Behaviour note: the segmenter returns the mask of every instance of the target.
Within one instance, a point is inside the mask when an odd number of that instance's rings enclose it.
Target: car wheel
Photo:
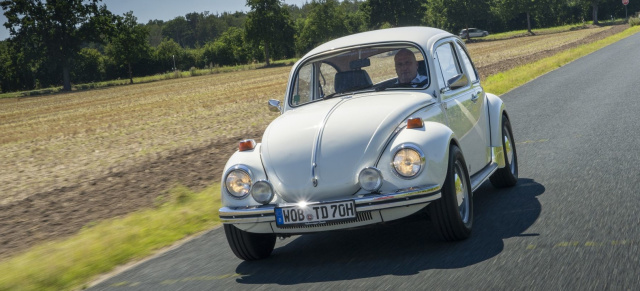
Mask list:
[[[447,241],[454,241],[466,239],[470,236],[473,223],[473,194],[470,185],[470,181],[463,155],[459,148],[453,144],[450,150],[447,173],[442,189],[442,198],[429,205],[429,211],[432,222],[441,238]]]
[[[239,258],[246,261],[259,260],[268,257],[274,249],[276,238],[276,234],[270,234],[250,233],[239,229],[232,225],[225,224],[224,229],[227,240],[234,254]]]
[[[505,162],[505,167],[497,170],[490,178],[490,181],[494,187],[500,188],[511,187],[517,184],[518,178],[518,163],[516,147],[510,123],[506,116],[503,114],[502,121],[502,136],[503,150]]]
[[[483,37],[489,36],[488,35],[488,34],[486,31],[484,34],[483,32]]]

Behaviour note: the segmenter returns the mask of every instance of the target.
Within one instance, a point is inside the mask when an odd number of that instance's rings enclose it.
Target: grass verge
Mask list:
[[[577,29],[581,29],[585,27],[585,25],[579,24],[574,24],[570,25],[567,25],[555,27],[538,29],[532,29],[532,32],[537,35],[549,34],[575,30]],[[475,39],[474,40],[482,41],[487,40],[497,40],[513,38],[513,37],[530,36],[527,30],[519,30],[517,31],[512,31],[494,34],[490,34],[489,36],[483,38]]]
[[[215,184],[201,192],[195,193],[183,186],[174,187],[168,194],[159,198],[157,208],[138,211],[125,217],[103,221],[86,227],[74,236],[64,240],[48,243],[35,247],[24,253],[0,262],[0,290],[70,290],[74,288],[81,288],[95,276],[109,271],[121,264],[150,255],[153,251],[169,245],[189,235],[208,229],[219,223],[218,212],[220,205],[220,184]]]
[[[552,34],[576,30],[589,28],[589,25],[585,24],[571,24],[567,25],[547,28],[532,29],[533,35],[541,35]],[[484,41],[500,40],[512,38],[516,37],[531,36],[531,34],[526,30],[519,30],[517,31],[513,31],[505,32],[501,33],[491,34],[485,37],[477,38],[472,38],[473,41],[481,42]],[[602,21],[601,25],[610,25],[621,24],[625,23],[626,19],[615,19],[611,21]]]
[[[489,76],[483,82],[483,86],[486,92],[490,92],[497,95],[501,95],[534,79],[579,58],[589,54],[636,33],[640,32],[640,26],[634,26],[620,33],[595,42],[577,47],[529,64],[523,65],[510,70]]]

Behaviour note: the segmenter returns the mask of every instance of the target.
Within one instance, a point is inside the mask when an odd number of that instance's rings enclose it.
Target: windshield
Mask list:
[[[298,106],[311,102],[339,96],[355,94],[362,92],[378,91],[387,89],[410,90],[427,88],[430,83],[428,73],[422,52],[414,46],[407,45],[395,46],[386,45],[352,49],[308,60],[300,65],[294,77],[293,88],[289,100],[291,106]]]

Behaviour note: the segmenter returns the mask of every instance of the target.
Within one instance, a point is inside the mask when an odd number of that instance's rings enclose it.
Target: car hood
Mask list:
[[[387,140],[398,126],[415,111],[434,102],[430,95],[404,92],[400,93],[364,94],[321,101],[303,106],[286,112],[271,123],[264,133],[261,152],[264,165],[268,178],[272,183],[277,194],[286,201],[291,203],[303,201],[312,202],[344,198],[354,194],[359,190],[358,175],[361,169],[374,165],[379,155],[384,149]]]

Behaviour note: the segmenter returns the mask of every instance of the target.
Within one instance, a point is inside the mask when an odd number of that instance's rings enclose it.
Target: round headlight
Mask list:
[[[424,156],[419,150],[419,149],[413,146],[407,146],[405,145],[398,150],[394,156],[392,164],[394,169],[397,174],[404,178],[412,178],[416,176],[420,173],[424,164],[425,160]]]
[[[358,180],[362,188],[368,191],[374,192],[379,190],[382,185],[383,178],[381,172],[377,168],[371,167],[367,167],[361,171],[358,177]]]
[[[264,180],[260,180],[255,183],[251,188],[251,194],[255,201],[264,204],[269,204],[272,200],[274,196],[274,192],[272,186],[269,182]]]
[[[236,169],[229,171],[225,179],[225,186],[227,190],[234,198],[241,199],[246,197],[249,193],[251,186],[251,177],[248,169],[241,167],[236,167]]]

